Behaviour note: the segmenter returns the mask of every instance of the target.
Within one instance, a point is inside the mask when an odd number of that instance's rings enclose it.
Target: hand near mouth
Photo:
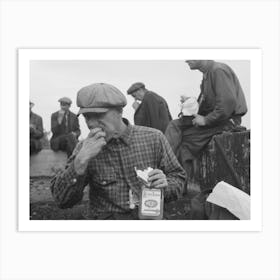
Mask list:
[[[83,141],[83,145],[81,149],[77,155],[74,161],[74,164],[76,172],[80,175],[84,174],[90,159],[98,155],[99,153],[106,144],[105,137],[106,137],[106,133],[100,128],[94,128],[89,133],[87,138]]]

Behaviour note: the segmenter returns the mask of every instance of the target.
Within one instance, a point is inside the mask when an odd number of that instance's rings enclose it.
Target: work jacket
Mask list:
[[[164,98],[153,92],[147,91],[145,94],[143,99],[140,105],[136,110],[134,116],[134,121],[135,125],[150,127],[160,130],[164,133],[168,124],[172,119],[171,115],[169,111],[168,105]]]
[[[241,122],[241,117],[247,113],[247,106],[245,97],[239,81],[236,75],[228,65],[213,61],[209,61],[206,72],[202,81],[201,88],[201,92],[198,101],[200,105],[198,114],[204,116],[206,121],[206,126],[216,126],[227,120],[233,118],[239,125]]]

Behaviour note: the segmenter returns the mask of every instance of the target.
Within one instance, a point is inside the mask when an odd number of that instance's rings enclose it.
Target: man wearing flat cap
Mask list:
[[[86,218],[91,219],[137,219],[136,208],[131,208],[132,196],[136,204],[139,198],[142,186],[136,175],[135,168],[143,170],[149,167],[154,169],[147,175],[152,187],[164,190],[165,200],[175,200],[182,194],[184,182],[184,173],[163,134],[158,130],[140,126],[131,125],[127,120],[122,118],[123,107],[127,104],[125,96],[115,87],[109,84],[97,83],[82,88],[77,95],[77,105],[80,109],[78,114],[82,114],[90,131],[86,139],[78,143],[64,170],[60,171],[52,180],[51,190],[54,198],[59,207],[64,208],[72,207],[82,200],[84,188],[89,183],[89,205]]]
[[[169,111],[168,105],[164,98],[153,92],[146,89],[144,83],[138,82],[131,85],[131,86],[127,91],[128,95],[131,95],[136,101],[132,104],[135,110],[134,119],[134,123],[137,125],[150,127],[158,129],[164,133],[168,124],[172,119],[171,115]],[[138,101],[142,101],[139,105]]]
[[[72,102],[70,98],[64,97],[58,100],[60,103],[60,110],[56,112],[51,115],[51,125],[52,137],[50,141],[50,145],[52,150],[57,151],[61,150],[66,152],[68,157],[71,155],[78,141],[78,137],[80,136],[80,132],[79,121],[76,115],[70,111],[70,107]]]
[[[34,104],[33,102],[29,102],[30,106],[30,153],[31,155],[39,152],[40,150],[41,152],[42,146],[41,139],[42,139],[44,135],[43,130],[43,124],[42,117],[32,112],[32,107],[33,109]]]
[[[177,156],[180,162],[186,170],[191,170],[192,162],[209,142],[215,134],[221,133],[224,131],[236,130],[240,126],[242,116],[246,114],[247,108],[245,97],[238,78],[234,72],[228,65],[210,60],[187,60],[186,62],[191,70],[199,70],[203,75],[200,94],[198,98],[198,105],[199,103],[198,113],[193,116],[192,126],[185,126],[183,118],[171,121],[165,134],[174,152]]]

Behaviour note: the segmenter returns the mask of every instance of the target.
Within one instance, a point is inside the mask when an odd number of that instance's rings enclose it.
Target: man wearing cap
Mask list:
[[[42,118],[38,115],[32,112],[32,109],[34,105],[34,103],[30,102],[30,154],[34,154],[39,152],[42,148],[42,144],[40,140],[44,135],[43,130],[43,123]]]
[[[163,134],[155,129],[131,125],[127,120],[122,118],[123,107],[127,104],[125,96],[114,86],[102,83],[85,86],[77,93],[77,105],[80,109],[78,114],[82,114],[90,131],[87,138],[83,141],[79,142],[69,160],[65,170],[60,171],[53,179],[51,188],[53,196],[59,207],[64,208],[69,208],[81,201],[85,186],[89,183],[89,205],[86,218],[91,219],[137,219],[136,211],[131,209],[132,199],[137,205],[141,190],[141,183],[136,176],[135,168],[143,170],[149,167],[154,168],[149,174],[149,181],[152,187],[164,189],[165,200],[176,200],[182,193],[184,182],[184,170],[179,164]]]
[[[50,141],[51,149],[55,151],[61,150],[66,152],[69,158],[72,153],[78,141],[78,137],[80,136],[80,132],[79,121],[76,115],[70,111],[70,107],[72,102],[70,98],[64,97],[58,100],[60,103],[60,110],[56,112],[51,115],[51,125],[52,137]]]
[[[225,131],[234,129],[241,125],[241,117],[247,113],[247,107],[245,97],[238,78],[232,69],[227,65],[223,63],[219,63],[212,60],[187,60],[186,62],[189,66],[191,70],[199,70],[203,75],[200,94],[198,98],[199,108],[192,121],[193,127],[186,127],[181,118],[170,122],[165,134],[168,140],[182,165],[188,170],[193,159],[198,156],[201,151],[209,142],[214,135]]]
[[[131,87],[127,91],[128,95],[134,96],[135,102],[133,103],[133,107],[135,110],[134,119],[134,123],[137,125],[150,127],[158,129],[164,133],[168,124],[172,119],[171,115],[169,111],[168,105],[164,98],[153,92],[146,89],[144,83],[138,82],[131,85]],[[142,101],[139,105],[138,101]]]

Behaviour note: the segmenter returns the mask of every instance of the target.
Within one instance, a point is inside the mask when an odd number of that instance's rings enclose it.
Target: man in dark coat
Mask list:
[[[192,126],[185,125],[183,118],[176,119],[170,123],[166,131],[165,135],[178,158],[181,163],[186,169],[189,164],[203,149],[209,142],[214,135],[231,129],[241,124],[241,117],[247,113],[247,107],[245,97],[239,81],[235,73],[228,65],[210,60],[187,60],[186,62],[189,66],[191,70],[200,70],[203,74],[203,79],[200,87],[201,92],[198,98],[199,108],[198,114],[195,115],[192,122]]]
[[[69,158],[72,153],[78,141],[78,137],[80,136],[80,131],[79,122],[77,116],[69,110],[72,102],[68,97],[64,97],[59,99],[61,109],[58,111],[52,114],[51,119],[51,125],[52,137],[50,141],[51,149],[55,151],[61,150],[66,152]]]
[[[168,124],[172,119],[171,115],[169,111],[168,105],[164,98],[153,92],[146,89],[143,83],[138,82],[133,84],[127,91],[128,94],[133,96],[135,99],[133,106],[135,110],[134,121],[135,125],[137,125],[155,128],[163,132],[164,133]],[[140,104],[136,101],[141,101],[141,104]]]
[[[30,102],[30,154],[38,153],[42,148],[42,144],[40,140],[43,136],[43,123],[42,118],[38,115],[32,112],[32,109],[34,105],[34,103]]]

